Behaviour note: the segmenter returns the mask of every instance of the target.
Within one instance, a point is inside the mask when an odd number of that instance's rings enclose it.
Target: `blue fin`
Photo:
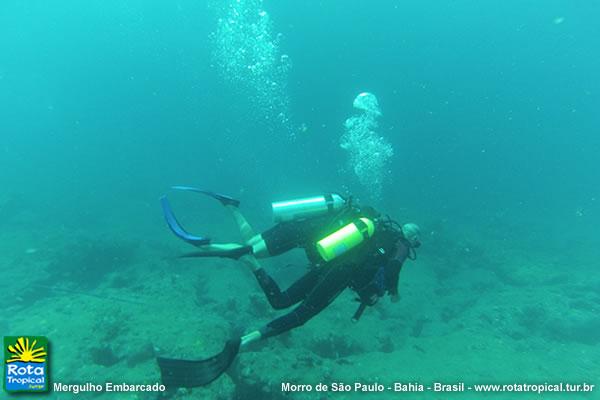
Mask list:
[[[205,245],[210,243],[210,239],[206,237],[196,236],[190,234],[184,230],[175,217],[166,196],[162,196],[160,200],[164,216],[167,223],[172,232],[178,237],[187,242],[195,246],[200,246]]]
[[[219,201],[224,206],[231,205],[235,207],[239,207],[240,201],[229,196],[210,191],[205,190],[186,186],[172,186],[172,189],[177,190],[191,191],[207,195]]]

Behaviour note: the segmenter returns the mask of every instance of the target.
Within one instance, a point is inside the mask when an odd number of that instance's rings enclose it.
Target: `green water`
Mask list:
[[[157,199],[167,192],[185,228],[218,241],[240,241],[236,226],[226,210],[209,198],[169,191],[170,185],[189,185],[223,192],[242,200],[241,209],[258,232],[272,226],[270,202],[334,191],[352,195],[403,222],[418,222],[424,233],[416,262],[407,261],[400,276],[400,303],[384,298],[355,325],[349,320],[357,305],[350,290],[302,327],[244,351],[228,373],[206,388],[157,393],[52,393],[47,398],[232,399],[344,399],[348,398],[481,399],[473,389],[455,393],[393,392],[393,383],[504,384],[600,384],[600,249],[597,228],[600,218],[600,113],[599,3],[564,1],[377,1],[114,1],[3,1],[0,5],[0,219],[0,333],[7,336],[44,334],[51,341],[52,383],[157,383],[161,377],[153,357],[158,354],[200,359],[218,352],[234,331],[258,328],[282,313],[271,310],[251,273],[241,263],[223,259],[181,260],[175,257],[192,248],[171,235],[164,222]],[[376,94],[381,113],[357,143],[341,148],[348,118],[363,114],[351,104],[361,91]],[[307,262],[301,251],[266,260],[265,267],[284,287],[304,272]],[[498,399],[598,399],[598,388],[590,392],[548,394],[505,392],[489,396]],[[316,384],[384,384],[385,392],[315,392]],[[283,393],[282,382],[313,385],[312,392]]]

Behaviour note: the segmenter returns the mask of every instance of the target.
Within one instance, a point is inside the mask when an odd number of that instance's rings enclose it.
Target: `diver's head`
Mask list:
[[[419,226],[413,223],[407,223],[402,226],[401,230],[404,237],[408,242],[411,248],[417,248],[421,246],[420,237],[420,230]]]

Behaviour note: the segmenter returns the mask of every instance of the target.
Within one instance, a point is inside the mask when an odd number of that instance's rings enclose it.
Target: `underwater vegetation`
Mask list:
[[[96,240],[83,238],[74,243],[69,244],[60,250],[47,266],[48,278],[39,284],[51,284],[57,282],[68,282],[81,289],[93,289],[103,282],[104,278],[111,272],[122,271],[132,263],[136,255],[137,245],[133,242],[122,242],[105,239]]]

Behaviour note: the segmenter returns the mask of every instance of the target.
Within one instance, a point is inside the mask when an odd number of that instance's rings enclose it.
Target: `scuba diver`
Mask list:
[[[176,219],[165,195],[160,200],[167,225],[176,236],[197,247],[198,251],[185,254],[181,257],[222,257],[240,260],[251,269],[273,309],[283,309],[298,304],[292,311],[273,320],[263,327],[228,341],[221,353],[204,360],[181,360],[158,357],[163,384],[173,387],[194,387],[208,384],[225,372],[241,349],[255,341],[271,337],[301,326],[328,306],[345,288],[351,288],[358,296],[359,305],[351,320],[357,322],[366,308],[373,305],[388,292],[393,303],[398,301],[398,277],[405,259],[416,259],[415,249],[420,246],[420,229],[414,222],[400,225],[388,216],[382,217],[373,207],[355,205],[350,196],[347,200],[335,193],[308,198],[272,203],[275,226],[257,235],[239,210],[239,201],[223,194],[184,186],[176,186],[172,189],[202,193],[216,199],[231,212],[239,228],[244,243],[215,244],[207,237],[190,235]],[[294,248],[303,248],[310,263],[309,271],[283,291],[260,264],[258,259],[280,255]]]

